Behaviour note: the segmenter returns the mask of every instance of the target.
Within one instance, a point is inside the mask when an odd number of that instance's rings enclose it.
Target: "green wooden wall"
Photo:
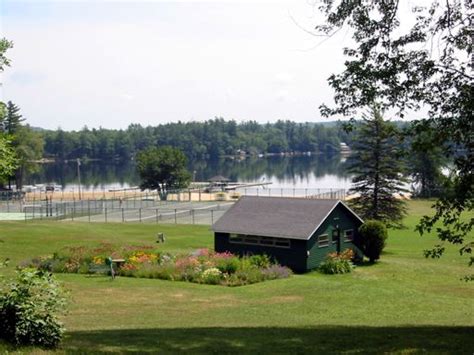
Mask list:
[[[328,253],[337,252],[337,244],[332,242],[332,233],[336,226],[340,229],[340,247],[342,251],[348,248],[352,249],[357,253],[361,253],[355,244],[359,236],[357,230],[362,223],[347,210],[343,205],[339,204],[331,213],[325,221],[307,242],[307,249],[309,252],[307,259],[307,269],[310,270],[318,267],[325,258]],[[323,234],[328,234],[329,238],[329,245],[325,247],[320,247],[318,244],[318,236]],[[354,242],[344,242],[344,231],[352,229],[354,233]]]

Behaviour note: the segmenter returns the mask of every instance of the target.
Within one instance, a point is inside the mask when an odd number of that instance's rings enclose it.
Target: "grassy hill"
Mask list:
[[[109,352],[132,353],[178,352],[203,353],[379,353],[441,353],[472,354],[474,347],[474,284],[460,281],[460,277],[469,272],[466,259],[459,256],[456,248],[449,247],[445,256],[439,260],[424,259],[422,250],[431,246],[438,240],[432,236],[419,236],[412,230],[420,216],[429,211],[429,201],[410,201],[410,216],[405,221],[407,229],[390,231],[387,248],[378,265],[357,267],[351,275],[323,275],[317,272],[235,288],[158,280],[121,278],[111,281],[107,276],[57,275],[69,291],[69,311],[64,317],[68,334],[57,353]],[[213,246],[212,234],[208,227],[199,226],[120,224],[1,222],[0,258],[11,257],[11,266],[1,271],[7,276],[12,274],[15,266],[24,258],[52,253],[65,246],[111,242],[117,244],[153,244],[157,232],[164,232],[168,238],[162,249],[174,252]],[[0,352],[16,350],[5,344],[0,344]],[[20,352],[38,352],[33,348],[21,348]]]

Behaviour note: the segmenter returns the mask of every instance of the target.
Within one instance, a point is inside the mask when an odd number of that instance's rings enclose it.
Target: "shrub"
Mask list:
[[[216,258],[215,263],[216,263],[216,267],[223,273],[232,274],[236,272],[240,266],[240,261],[238,257],[233,257],[229,258],[227,257],[225,258]]]
[[[271,265],[271,261],[269,257],[267,255],[263,254],[262,255],[256,254],[258,255],[253,255],[249,257],[249,260],[251,264],[257,267],[262,268],[267,268]]]
[[[344,251],[339,253],[335,252],[333,253],[329,253],[326,257],[325,261],[319,266],[319,271],[326,274],[342,274],[351,272],[354,267],[352,261],[354,257],[354,253],[352,249],[345,249]]]
[[[219,269],[215,268],[211,268],[204,271],[201,276],[201,280],[203,283],[210,284],[219,284],[223,278],[223,274],[222,273]]]
[[[16,280],[6,287],[0,294],[0,338],[17,345],[34,345],[52,348],[57,346],[62,339],[64,328],[57,318],[57,314],[62,311],[65,304],[65,299],[60,287],[52,275],[42,270],[30,269],[23,269],[18,272]]]
[[[370,262],[374,262],[380,258],[380,255],[385,246],[385,242],[387,237],[387,230],[385,226],[382,222],[373,220],[369,220],[364,223],[359,229],[360,239],[360,247],[365,256],[369,258]]]
[[[319,267],[319,271],[325,274],[340,274],[349,273],[351,272],[353,268],[353,264],[348,260],[337,258],[327,258]]]

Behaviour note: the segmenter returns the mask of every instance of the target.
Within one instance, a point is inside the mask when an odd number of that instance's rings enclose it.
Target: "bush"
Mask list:
[[[225,258],[218,258],[216,261],[216,267],[223,273],[232,274],[236,272],[240,266],[240,261],[238,257],[230,257]]]
[[[348,260],[340,258],[327,258],[319,267],[319,271],[325,274],[340,274],[349,273],[351,272],[353,268],[353,264]]]
[[[60,287],[52,275],[44,271],[33,269],[23,269],[18,272],[16,280],[6,287],[0,294],[0,338],[17,345],[33,345],[51,348],[56,347],[62,339],[64,328],[57,318],[57,314],[62,311],[65,304],[65,300]]]
[[[204,271],[201,276],[201,281],[206,284],[218,284],[221,282],[223,275],[221,271],[219,269],[215,268],[211,268]]]
[[[360,239],[360,247],[365,256],[369,258],[370,262],[374,262],[380,258],[380,255],[385,246],[385,242],[387,238],[387,230],[385,226],[382,222],[373,220],[369,220],[364,223],[359,229]]]
[[[259,268],[267,268],[272,264],[270,259],[267,255],[263,254],[264,255],[257,254],[249,257],[249,260],[251,264]]]

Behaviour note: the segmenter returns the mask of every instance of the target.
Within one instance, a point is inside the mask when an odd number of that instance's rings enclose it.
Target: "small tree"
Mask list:
[[[157,189],[162,199],[166,199],[169,191],[175,189],[184,188],[188,186],[191,179],[191,175],[186,169],[187,160],[184,154],[178,149],[167,146],[160,148],[151,148],[141,151],[137,155],[137,169],[142,181],[140,185],[140,189]]]
[[[393,226],[401,226],[401,221],[406,212],[406,204],[403,200],[396,198],[395,194],[406,191],[402,185],[408,181],[403,177],[404,167],[400,145],[396,138],[398,133],[396,127],[392,124],[383,120],[382,116],[377,109],[373,107],[371,118],[365,117],[363,122],[358,128],[358,132],[353,147],[354,152],[351,157],[349,171],[354,174],[352,181],[354,185],[348,192],[359,194],[356,198],[350,200],[350,204],[362,218],[379,220]]]
[[[360,239],[359,246],[363,252],[365,256],[369,258],[370,262],[372,263],[379,259],[381,253],[385,246],[385,242],[388,235],[387,230],[385,226],[382,222],[373,220],[369,220],[359,227]]]

